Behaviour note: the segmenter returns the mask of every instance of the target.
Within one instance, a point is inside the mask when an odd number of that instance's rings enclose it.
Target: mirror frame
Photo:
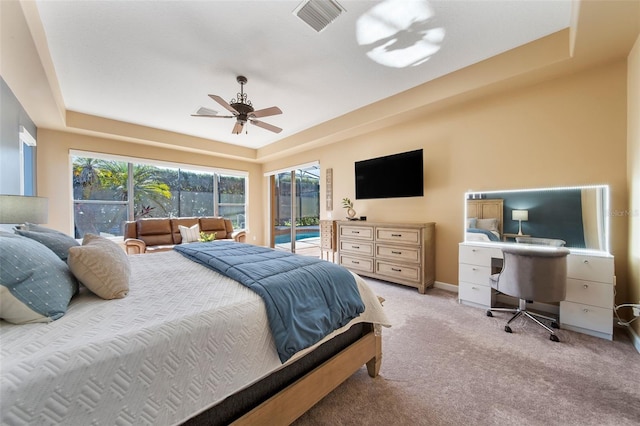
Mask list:
[[[596,214],[603,227],[604,241],[602,249],[566,246],[570,251],[578,253],[590,253],[610,255],[610,190],[608,185],[599,184],[597,185],[587,185],[577,186],[516,189],[495,190],[483,191],[469,191],[464,194],[464,213],[463,222],[464,242],[473,243],[494,244],[498,245],[503,244],[513,244],[512,242],[498,241],[483,241],[467,240],[467,201],[475,199],[488,199],[486,197],[494,194],[535,192],[548,191],[553,191],[593,189],[598,189],[602,190],[602,194]],[[512,220],[505,216],[503,221]],[[504,233],[503,229],[500,233]]]

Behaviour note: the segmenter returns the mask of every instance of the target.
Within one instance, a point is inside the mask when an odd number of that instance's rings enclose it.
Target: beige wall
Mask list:
[[[425,197],[354,201],[357,213],[377,221],[436,221],[436,281],[458,285],[458,244],[463,238],[464,193],[468,190],[490,190],[590,184],[611,184],[612,210],[623,211],[627,210],[626,157],[626,62],[620,61],[569,76],[478,100],[406,123],[265,164],[265,170],[273,170],[318,159],[323,171],[333,167],[334,218],[344,218],[339,202],[344,197],[354,198],[354,161],[419,148],[424,148],[425,164]],[[628,222],[625,217],[613,217],[611,221],[612,231],[612,250],[616,258],[619,301],[626,299],[627,237]],[[322,211],[322,218],[328,218],[328,212]]]
[[[119,141],[45,129],[38,131],[38,170],[37,177],[38,194],[49,198],[49,226],[73,235],[72,192],[70,150],[78,150],[165,161],[182,164],[189,164],[249,172],[248,205],[248,241],[260,242],[263,227],[262,180],[261,166],[258,164],[147,146]]]
[[[627,90],[628,120],[627,168],[628,172],[629,211],[628,219],[629,223],[629,250],[628,259],[629,267],[628,290],[628,297],[624,302],[633,303],[640,303],[640,38],[639,36],[628,58],[628,86]],[[640,321],[636,320],[633,325],[636,334],[640,335]]]

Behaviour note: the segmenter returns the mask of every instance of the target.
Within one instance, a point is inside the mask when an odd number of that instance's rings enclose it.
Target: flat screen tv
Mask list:
[[[376,158],[355,162],[355,199],[375,199],[384,198],[415,197],[424,195],[423,182],[423,149]]]

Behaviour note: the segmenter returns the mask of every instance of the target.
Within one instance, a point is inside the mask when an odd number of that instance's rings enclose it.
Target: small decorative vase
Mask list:
[[[356,211],[352,208],[348,208],[347,210],[347,214],[349,218],[354,218],[356,215]]]

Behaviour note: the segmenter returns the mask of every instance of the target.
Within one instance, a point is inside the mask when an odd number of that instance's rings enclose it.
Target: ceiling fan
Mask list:
[[[236,122],[231,133],[238,134],[242,132],[244,124],[248,121],[257,126],[276,133],[280,133],[282,129],[273,125],[257,120],[259,118],[280,114],[283,112],[276,106],[258,110],[254,110],[252,105],[243,89],[248,80],[245,76],[237,76],[236,80],[241,85],[241,90],[237,95],[237,99],[233,99],[228,104],[224,99],[217,95],[208,94],[208,96],[229,111],[233,115],[217,115],[216,111],[203,107],[199,108],[197,112],[191,116],[198,117],[223,118],[236,118]]]

